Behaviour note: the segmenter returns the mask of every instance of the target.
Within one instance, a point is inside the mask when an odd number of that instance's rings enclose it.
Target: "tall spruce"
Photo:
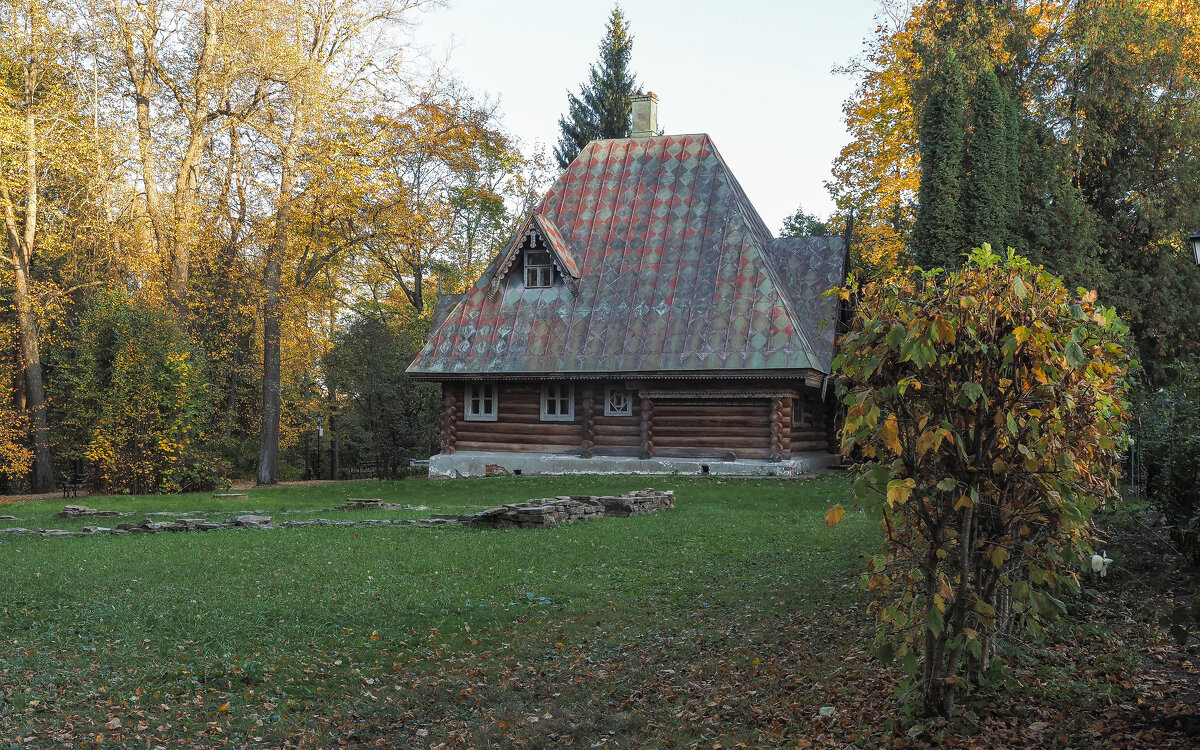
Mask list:
[[[1009,133],[1010,108],[1009,98],[1003,90],[993,68],[987,67],[982,71],[973,87],[971,96],[972,126],[967,142],[966,171],[963,189],[963,206],[968,234],[967,241],[972,247],[987,242],[998,251],[1013,245],[1013,228],[1019,213],[1018,198],[1015,187],[1016,171],[1009,159],[1015,159],[1015,149],[1009,151],[1016,135]]]
[[[554,155],[560,169],[564,169],[591,140],[628,137],[631,133],[631,98],[639,88],[629,68],[633,39],[629,32],[629,26],[618,4],[611,12],[606,33],[599,47],[600,56],[597,64],[591,65],[588,81],[582,86],[578,97],[568,91],[568,115],[559,118],[560,136]]]
[[[933,75],[932,85],[924,106],[919,137],[920,143],[921,175],[918,194],[919,208],[913,234],[913,257],[923,267],[937,266],[951,268],[961,265],[968,243],[964,225],[961,187],[965,145],[965,99],[963,73],[956,54],[951,50]]]

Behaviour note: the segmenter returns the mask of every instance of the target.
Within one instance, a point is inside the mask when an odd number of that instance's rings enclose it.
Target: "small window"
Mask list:
[[[495,383],[471,383],[466,385],[465,394],[465,419],[469,421],[497,421],[497,413],[498,389]]]
[[[524,257],[525,281],[525,288],[548,288],[552,286],[553,276],[553,268],[551,254],[546,248],[536,249],[531,247],[525,251]]]
[[[811,427],[812,423],[812,410],[810,405],[806,402],[802,396],[797,396],[792,399],[792,428],[795,429],[802,427]]]
[[[614,386],[606,387],[604,412],[605,416],[632,416],[632,399],[630,394],[626,389]]]
[[[553,383],[543,385],[541,403],[541,421],[574,421],[574,412],[573,385],[566,383]]]

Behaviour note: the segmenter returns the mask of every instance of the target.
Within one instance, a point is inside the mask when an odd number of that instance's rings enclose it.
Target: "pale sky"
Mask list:
[[[769,227],[777,233],[784,219],[799,206],[825,218],[834,208],[823,183],[830,178],[832,161],[848,141],[840,109],[855,87],[853,77],[832,72],[859,54],[874,29],[878,0],[624,0],[621,5],[634,37],[631,67],[643,89],[659,95],[659,124],[667,134],[708,133]],[[499,100],[502,124],[528,147],[541,141],[549,157],[558,137],[558,118],[567,110],[567,90],[577,93],[597,55],[613,3],[609,0],[450,0],[449,6],[424,13],[413,37],[439,55],[450,50],[449,67],[473,90]]]

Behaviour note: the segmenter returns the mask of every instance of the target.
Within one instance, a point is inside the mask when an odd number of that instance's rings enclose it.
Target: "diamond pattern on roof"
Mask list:
[[[553,185],[531,217],[458,304],[446,313],[409,369],[410,374],[435,380],[438,375],[663,372],[802,369],[830,372],[836,303],[821,294],[844,277],[845,252],[840,238],[773,238],[706,134],[597,141],[589,144]],[[561,283],[550,289],[524,289],[522,275],[505,273],[516,256],[522,238],[532,227],[541,233],[575,286]]]

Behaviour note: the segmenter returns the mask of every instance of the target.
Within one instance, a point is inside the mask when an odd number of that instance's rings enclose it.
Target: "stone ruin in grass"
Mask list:
[[[547,527],[604,517],[628,517],[674,507],[674,492],[647,489],[616,496],[590,496],[578,495],[536,499],[492,508],[470,514],[435,514],[425,519],[386,519],[334,520],[319,518],[306,521],[286,521],[275,524],[270,516],[253,514],[239,515],[228,521],[221,522],[198,518],[180,518],[172,522],[158,522],[147,518],[137,523],[120,523],[114,528],[88,526],[82,531],[50,529],[1,528],[0,533],[21,534],[40,534],[46,536],[86,536],[94,534],[117,534],[202,531],[241,527],[264,528],[289,528],[307,526],[349,526],[392,525],[425,527],[443,525],[494,528],[514,528]],[[115,511],[98,511],[80,506],[68,506],[56,517],[72,517],[132,515]],[[411,506],[397,506],[372,499],[356,499],[336,508],[418,509]],[[170,515],[165,512],[146,515]]]
[[[498,527],[528,527],[551,526],[602,517],[627,517],[673,507],[675,492],[647,489],[618,496],[588,496],[578,495],[539,499],[492,508],[472,514],[456,515],[435,514],[433,518],[445,518],[469,526]]]

